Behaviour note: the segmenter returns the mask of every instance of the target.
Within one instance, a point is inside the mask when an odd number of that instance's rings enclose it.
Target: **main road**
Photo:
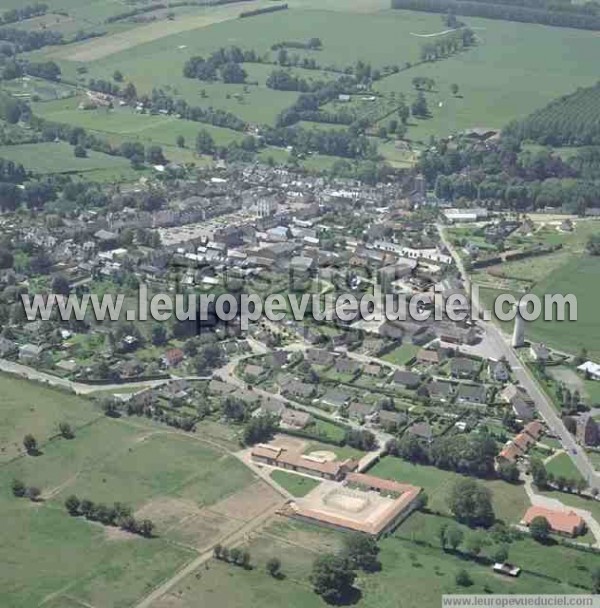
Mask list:
[[[460,257],[452,244],[447,237],[444,227],[438,223],[437,228],[442,241],[452,256],[463,279],[466,291],[471,295],[471,305],[478,318],[478,323],[486,332],[488,341],[492,346],[500,359],[503,355],[512,369],[513,375],[519,383],[528,393],[533,400],[537,410],[549,428],[560,440],[563,446],[582,475],[588,482],[590,489],[595,488],[600,489],[600,476],[595,470],[584,451],[577,443],[564,424],[535,378],[519,358],[516,352],[499,328],[491,321],[484,321],[481,313],[482,309],[477,292],[473,293],[469,276]]]

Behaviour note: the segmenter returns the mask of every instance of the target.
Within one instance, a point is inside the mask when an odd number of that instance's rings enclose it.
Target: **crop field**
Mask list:
[[[431,466],[415,465],[395,457],[385,457],[368,472],[379,477],[390,479],[423,487],[429,498],[428,506],[432,509],[448,513],[447,499],[452,485],[463,476],[453,472],[441,470]],[[497,518],[503,520],[507,523],[514,523],[518,522],[530,504],[524,489],[520,486],[511,484],[498,480],[491,481],[484,480],[480,481],[492,492],[492,500]]]
[[[86,400],[5,376],[0,379],[3,397],[1,405],[0,434],[4,450],[0,462],[0,518],[12,525],[4,527],[0,544],[0,559],[4,565],[0,574],[0,602],[3,606],[28,607],[46,600],[49,606],[65,606],[70,601],[108,607],[130,605],[196,555],[192,547],[202,548],[225,531],[234,530],[277,499],[273,491],[260,482],[234,457],[220,451],[193,437],[184,436],[149,422],[104,417]],[[129,504],[140,518],[149,517],[156,524],[156,538],[146,539],[67,515],[63,505],[65,498],[73,493],[81,497],[108,504],[117,501]],[[25,498],[14,498],[9,489],[14,478],[41,489],[41,500],[34,503]],[[40,455],[15,457],[24,433],[33,433],[40,446]],[[76,430],[74,439],[55,438],[58,422],[66,421]]]
[[[0,146],[0,157],[21,164],[27,169],[36,173],[44,174],[57,173],[93,173],[99,170],[109,170],[116,174],[129,172],[130,168],[129,162],[121,157],[108,155],[98,152],[88,150],[86,158],[78,158],[74,156],[73,147],[63,142],[44,142],[39,143],[5,146]]]

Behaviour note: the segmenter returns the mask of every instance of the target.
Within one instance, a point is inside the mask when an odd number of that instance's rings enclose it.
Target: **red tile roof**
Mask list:
[[[521,524],[529,526],[535,517],[544,517],[547,521],[553,531],[560,533],[571,535],[575,535],[578,531],[584,527],[585,523],[582,517],[573,511],[554,510],[538,506],[532,506],[527,511],[522,519]]]

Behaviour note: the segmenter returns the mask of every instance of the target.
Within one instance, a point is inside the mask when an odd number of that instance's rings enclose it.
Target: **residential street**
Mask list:
[[[522,363],[517,354],[499,328],[491,321],[478,320],[478,325],[484,329],[486,335],[485,339],[492,345],[495,350],[497,358],[504,356],[511,367],[514,375],[520,384],[531,396],[539,413],[551,431],[557,436],[582,475],[588,481],[590,488],[600,488],[600,476],[595,470],[584,451],[576,442],[574,438],[567,430],[556,411],[534,377]],[[471,289],[471,282],[460,257],[453,246],[449,241],[442,226],[438,224],[437,227],[442,241],[452,255],[462,276],[468,294]],[[471,302],[474,310],[480,313],[483,308],[477,298]]]

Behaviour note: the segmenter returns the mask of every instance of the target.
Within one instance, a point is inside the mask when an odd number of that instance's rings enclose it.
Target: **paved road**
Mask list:
[[[498,358],[504,356],[511,367],[515,378],[528,393],[533,400],[537,410],[553,433],[560,439],[563,446],[584,478],[588,481],[590,488],[600,488],[600,476],[595,470],[584,451],[576,442],[572,435],[568,432],[561,419],[534,377],[520,359],[499,328],[492,321],[488,322],[481,320],[477,323],[485,330],[486,338],[494,349]],[[470,292],[470,280],[460,257],[447,237],[443,226],[439,225],[437,227],[442,241],[452,255],[464,281],[465,289]],[[482,308],[478,298],[472,298],[471,304],[476,312],[480,313]]]

